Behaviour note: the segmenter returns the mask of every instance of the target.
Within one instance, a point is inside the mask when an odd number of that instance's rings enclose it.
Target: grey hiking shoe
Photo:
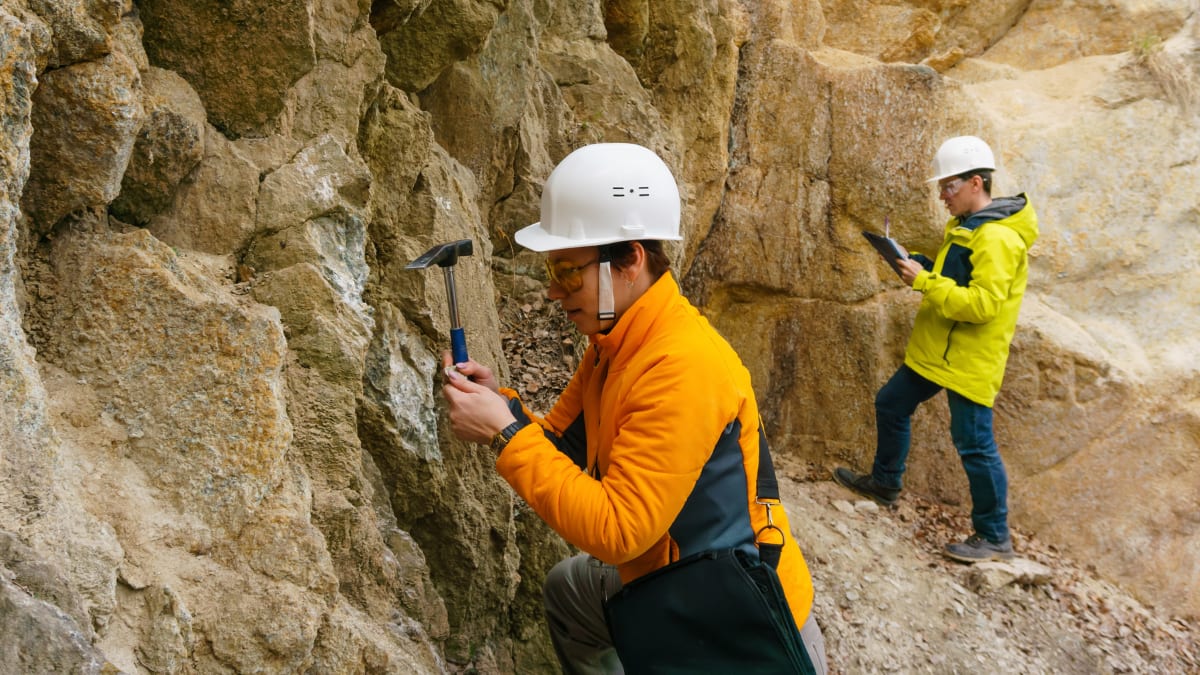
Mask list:
[[[833,474],[835,481],[847,488],[871,499],[885,506],[893,506],[902,490],[884,487],[878,484],[870,474],[860,474],[843,467],[839,467],[834,470]]]
[[[972,534],[964,542],[947,544],[943,553],[948,557],[963,562],[971,563],[996,560],[1006,560],[1014,557],[1011,538],[1000,543],[993,543],[977,534]]]

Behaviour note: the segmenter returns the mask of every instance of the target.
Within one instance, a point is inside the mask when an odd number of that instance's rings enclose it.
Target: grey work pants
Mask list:
[[[623,674],[623,668],[612,645],[604,616],[603,606],[604,598],[615,594],[622,586],[617,570],[585,554],[580,554],[556,563],[548,574],[543,589],[544,606],[554,648],[565,675],[594,675]],[[823,634],[811,614],[799,633],[818,675],[825,675],[827,668]]]

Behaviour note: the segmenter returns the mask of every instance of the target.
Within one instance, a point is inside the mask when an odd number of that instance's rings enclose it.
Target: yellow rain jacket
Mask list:
[[[1025,194],[998,199],[965,219],[952,218],[945,227],[944,241],[933,263],[917,275],[912,288],[924,294],[905,353],[905,364],[925,378],[982,405],[991,407],[1000,388],[1028,276],[1028,250],[1038,236],[1038,220]]]
[[[625,583],[689,554],[713,548],[754,548],[755,532],[766,525],[766,510],[754,500],[759,457],[759,416],[749,374],[733,349],[684,297],[669,271],[632,305],[608,333],[593,336],[580,366],[548,415],[542,420],[517,404],[515,391],[504,390],[519,418],[522,414],[539,423],[525,426],[511,440],[497,459],[497,470],[542,519],[571,544],[605,562],[616,565]],[[771,508],[772,520],[787,535],[777,570],[798,627],[804,625],[812,606],[813,588],[809,572],[780,505]]]

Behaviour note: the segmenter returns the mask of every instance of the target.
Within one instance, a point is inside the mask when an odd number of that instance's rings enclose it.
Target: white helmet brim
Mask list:
[[[683,236],[671,236],[658,233],[651,236],[636,236],[632,233],[625,233],[621,236],[615,236],[604,238],[577,238],[553,234],[544,230],[539,222],[521,229],[514,234],[514,238],[519,245],[536,252],[544,252],[591,246],[600,246],[617,242],[644,239],[651,239],[667,241],[681,241]]]

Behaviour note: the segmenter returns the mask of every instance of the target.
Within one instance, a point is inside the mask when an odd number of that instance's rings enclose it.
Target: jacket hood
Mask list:
[[[1026,195],[1022,193],[1016,196],[996,198],[986,207],[968,216],[959,226],[973,230],[984,223],[993,222],[1004,225],[1016,231],[1021,237],[1027,247],[1031,246],[1039,235],[1038,221]]]

